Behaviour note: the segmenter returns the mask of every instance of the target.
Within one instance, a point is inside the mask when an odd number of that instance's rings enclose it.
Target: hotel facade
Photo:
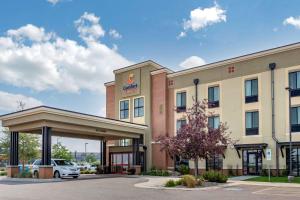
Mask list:
[[[300,44],[297,43],[225,60],[193,68],[175,72],[150,60],[119,69],[114,71],[115,81],[105,83],[106,89],[106,117],[135,124],[142,124],[148,127],[145,132],[138,140],[122,139],[107,142],[107,160],[113,173],[121,173],[131,167],[132,147],[138,148],[139,156],[137,164],[141,165],[141,171],[149,170],[152,166],[161,169],[173,169],[174,165],[188,164],[191,170],[195,170],[193,162],[178,159],[174,161],[164,152],[160,150],[160,144],[155,141],[158,136],[174,136],[179,128],[187,122],[185,118],[185,110],[191,107],[196,96],[198,100],[207,99],[209,103],[208,110],[214,113],[208,120],[209,126],[217,127],[220,122],[226,122],[232,139],[237,141],[235,145],[228,147],[223,155],[217,155],[213,158],[199,161],[199,172],[211,169],[220,170],[225,174],[246,175],[253,175],[262,174],[265,170],[270,168],[273,174],[286,173],[289,168],[289,143],[290,121],[293,142],[292,161],[293,174],[299,177],[300,173]],[[291,98],[291,109],[289,109],[289,90]],[[290,86],[290,90],[285,89]]]

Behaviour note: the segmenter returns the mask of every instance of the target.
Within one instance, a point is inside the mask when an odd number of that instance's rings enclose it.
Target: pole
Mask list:
[[[291,126],[292,128],[291,116],[292,118],[291,113],[291,89],[292,88],[288,87],[285,89],[288,90],[289,106],[289,150],[290,148],[289,155],[289,172],[288,181],[291,182],[293,178],[292,171],[292,133]]]
[[[85,143],[85,160],[87,156],[87,144],[89,143]]]

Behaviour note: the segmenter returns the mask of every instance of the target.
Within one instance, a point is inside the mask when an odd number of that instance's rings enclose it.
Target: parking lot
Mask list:
[[[270,199],[274,200],[279,199],[291,199],[300,198],[300,192],[299,188],[282,188],[272,187],[256,186],[238,185],[198,191],[186,191],[136,188],[133,184],[145,181],[145,178],[141,177],[124,177],[117,176],[113,177],[105,177],[93,179],[89,179],[81,178],[77,180],[70,179],[59,182],[38,183],[10,182],[0,181],[0,200],[38,200],[42,199],[49,200],[57,199],[62,200],[79,200],[83,199],[94,200],[104,199],[106,200],[123,199],[138,200],[155,199],[166,200],[171,198],[175,200],[190,199],[218,199],[222,198],[222,200],[243,199],[249,199],[254,200],[262,199],[266,200]]]

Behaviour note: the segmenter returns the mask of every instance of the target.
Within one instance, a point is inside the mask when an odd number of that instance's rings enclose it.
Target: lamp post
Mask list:
[[[86,160],[87,152],[87,144],[89,143],[85,143],[85,158]]]
[[[292,174],[292,128],[291,130],[292,125],[291,118],[292,118],[291,109],[291,88],[289,87],[284,88],[288,91],[289,105],[289,150],[290,148],[289,155],[289,172],[288,181],[291,182],[294,178],[294,176]]]

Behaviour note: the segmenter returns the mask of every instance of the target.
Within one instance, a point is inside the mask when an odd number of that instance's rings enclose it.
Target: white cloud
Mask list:
[[[177,37],[177,39],[179,39],[185,37],[186,37],[186,32],[183,31],[181,32],[180,33]]]
[[[101,19],[94,14],[85,12],[79,19],[74,22],[78,32],[79,32],[80,37],[85,41],[88,42],[94,42],[98,40],[99,38],[104,36],[105,34],[105,32],[99,22],[100,20]]]
[[[183,24],[183,28],[185,30],[179,34],[181,35],[186,34],[187,31],[191,29],[191,30],[195,32],[200,30],[208,26],[215,24],[215,23],[226,22],[226,10],[223,10],[219,5],[215,3],[216,4],[212,7],[206,8],[200,8],[200,7],[195,9],[190,12],[190,17],[188,20],[184,20]]]
[[[33,25],[26,25],[14,30],[8,30],[6,35],[0,37],[0,70],[1,72],[0,81],[14,86],[31,88],[37,91],[50,90],[57,90],[61,92],[78,92],[82,90],[97,91],[104,91],[103,83],[113,79],[113,75],[112,70],[132,64],[131,62],[117,52],[117,46],[109,47],[97,40],[104,35],[104,31],[99,23],[99,18],[91,13],[84,13],[79,19],[75,21],[75,25],[84,43],[80,44],[73,40],[61,38],[52,32],[47,32],[41,27],[37,27]]]
[[[197,56],[192,56],[190,57],[189,57],[179,64],[179,66],[185,69],[187,69],[193,67],[204,65],[206,63],[205,60]]]
[[[285,25],[291,25],[298,29],[300,29],[300,16],[298,17],[290,17],[285,19],[283,23]]]
[[[112,38],[117,39],[121,39],[122,37],[122,36],[119,32],[114,29],[110,29],[109,34]]]
[[[22,103],[25,103],[24,109],[25,107],[25,109],[42,105],[42,102],[34,98],[26,96],[19,94],[14,94],[1,91],[0,92],[0,111],[10,112],[17,111],[18,107],[18,101],[22,101]]]
[[[52,4],[52,5],[56,5],[57,3],[61,1],[62,0],[48,0],[46,1]]]

